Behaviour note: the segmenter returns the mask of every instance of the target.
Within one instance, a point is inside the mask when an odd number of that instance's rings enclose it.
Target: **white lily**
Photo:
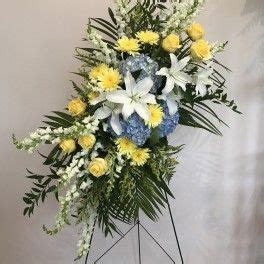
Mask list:
[[[196,84],[195,91],[196,89],[196,95],[199,95],[199,93],[202,97],[206,95],[207,91],[207,85],[213,85],[213,81],[209,79],[210,76],[213,72],[213,68],[209,68],[211,64],[207,65],[208,68],[202,69],[197,72],[193,77],[193,83]]]
[[[142,118],[146,121],[149,121],[150,115],[147,104],[156,104],[155,95],[149,93],[153,85],[153,82],[149,76],[141,80],[137,83],[130,72],[128,71],[124,79],[126,88],[126,90],[119,90],[111,92],[106,95],[106,99],[111,102],[116,103],[123,105],[122,108],[122,113],[125,120],[135,112]]]
[[[103,106],[99,108],[95,111],[94,116],[96,119],[101,120],[107,118],[111,116],[110,121],[111,126],[114,131],[117,135],[121,135],[122,133],[122,127],[120,123],[119,114],[121,113],[121,109],[120,105],[114,104],[110,102],[106,102]]]
[[[190,57],[188,56],[179,61],[175,55],[171,53],[170,54],[171,64],[171,68],[170,69],[165,67],[161,68],[155,75],[166,76],[167,78],[166,84],[162,92],[163,94],[167,94],[172,91],[175,85],[179,86],[182,90],[186,91],[186,85],[187,83],[191,83],[191,79],[189,75],[187,73],[183,72],[183,70],[186,66],[188,63],[190,59]]]

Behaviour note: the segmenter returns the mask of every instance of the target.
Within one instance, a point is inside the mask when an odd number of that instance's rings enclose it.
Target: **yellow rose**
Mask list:
[[[96,141],[96,139],[94,135],[92,134],[88,135],[79,137],[78,142],[79,145],[84,149],[91,149],[94,145]]]
[[[73,152],[76,148],[76,145],[74,140],[72,139],[64,139],[66,140],[62,140],[59,145],[61,149],[62,149],[65,154],[69,154]]]
[[[192,57],[197,60],[206,60],[211,59],[212,56],[211,52],[211,48],[209,44],[203,39],[199,39],[201,40],[198,40],[191,45],[190,50]]]
[[[94,158],[90,163],[88,167],[89,172],[94,176],[96,177],[100,177],[106,173],[108,169],[108,165],[106,160],[102,158]]]
[[[68,103],[68,110],[71,114],[72,116],[76,116],[80,115],[84,113],[86,109],[86,104],[79,98],[75,98],[77,99],[74,99]]]
[[[205,34],[205,32],[202,26],[198,23],[194,23],[188,28],[186,29],[187,33],[191,39],[195,41],[203,38]]]
[[[174,53],[177,49],[181,47],[180,43],[180,39],[178,35],[172,34],[168,35],[162,42],[162,48],[166,51],[172,53]]]

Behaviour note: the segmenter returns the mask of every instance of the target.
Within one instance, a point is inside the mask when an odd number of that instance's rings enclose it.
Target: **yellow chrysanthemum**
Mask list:
[[[121,76],[117,69],[110,68],[108,69],[103,71],[103,72],[98,78],[99,84],[98,82],[99,87],[106,91],[112,91],[117,89],[118,88],[121,81]]]
[[[120,138],[116,140],[116,143],[119,153],[123,155],[130,155],[136,150],[136,146],[132,141],[127,138]]]
[[[137,149],[132,153],[131,158],[132,161],[131,164],[137,166],[142,166],[146,163],[150,156],[149,153],[149,149],[145,148],[144,149],[140,148]]]
[[[118,51],[125,52],[131,55],[133,55],[137,54],[140,48],[138,41],[138,40],[131,38],[125,37],[120,38],[122,39],[117,40],[117,44],[116,48]]]
[[[159,40],[159,35],[156,33],[152,31],[146,30],[148,31],[141,31],[136,34],[136,36],[142,44],[143,43],[153,45],[157,45]]]
[[[97,80],[99,76],[101,76],[104,71],[108,69],[109,69],[108,65],[107,65],[103,63],[104,64],[101,64],[91,69],[90,74],[89,72],[89,77],[93,80]]]
[[[154,105],[149,105],[149,108],[150,118],[148,122],[147,120],[147,124],[151,127],[156,127],[162,122],[163,116],[164,115],[161,107],[159,106],[161,105],[155,104],[156,105],[152,104]]]

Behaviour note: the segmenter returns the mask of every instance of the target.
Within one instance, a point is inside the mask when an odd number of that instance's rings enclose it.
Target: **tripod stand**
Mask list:
[[[138,252],[138,264],[142,264],[141,249],[141,229],[153,240],[166,255],[171,261],[172,263],[176,263],[175,261],[154,237],[141,223],[139,219],[133,226],[124,233],[120,232],[120,238],[109,248],[98,258],[92,263],[96,264],[100,260],[107,254],[134,229],[137,228],[137,232]],[[181,264],[184,264],[181,248],[180,246],[175,224],[170,205],[167,195],[166,196],[167,204],[169,212],[170,218],[174,233],[176,241],[178,251],[180,256],[181,262]],[[86,254],[85,264],[88,264],[89,252],[88,252],[87,256]],[[91,237],[91,241],[92,243],[93,236]]]

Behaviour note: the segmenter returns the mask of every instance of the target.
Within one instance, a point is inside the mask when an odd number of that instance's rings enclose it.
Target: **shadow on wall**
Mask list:
[[[256,123],[252,130],[254,134],[252,133],[251,143],[260,148],[257,153],[246,155],[239,160],[240,165],[236,169],[237,172],[242,172],[240,178],[237,202],[234,219],[234,228],[235,256],[234,263],[241,263],[264,264],[264,215],[263,211],[264,193],[264,166],[263,162],[264,158],[263,145],[264,139],[263,132],[264,126],[261,120],[263,120],[264,102],[264,22],[264,0],[246,0],[241,16],[250,16],[250,19],[239,34],[240,37],[244,35],[248,37],[246,40],[250,42],[252,58],[249,62],[244,75],[249,77],[247,86],[248,85],[251,91],[254,91],[254,97],[249,96],[250,103],[253,107],[247,111],[251,116],[255,115],[260,122]],[[247,169],[250,165],[253,169]],[[256,36],[251,39],[250,36]]]
[[[241,15],[243,16],[246,15],[253,16],[242,30],[240,34],[244,34],[255,29],[259,31],[259,28],[264,27],[264,1],[262,0],[246,0],[244,8]],[[256,64],[262,68],[262,72],[264,69],[264,55],[263,57],[264,51],[264,29],[262,29],[262,33],[260,33],[257,40],[253,40],[252,47],[252,48],[256,50],[256,55],[252,62],[251,62],[249,66],[252,71],[253,68],[253,64],[255,65]]]

